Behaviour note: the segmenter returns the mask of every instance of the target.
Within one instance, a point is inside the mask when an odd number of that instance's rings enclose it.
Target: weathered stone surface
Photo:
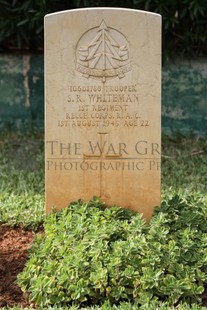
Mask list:
[[[115,204],[141,212],[148,220],[151,216],[154,207],[160,203],[160,172],[161,96],[161,19],[159,15],[135,10],[100,8],[66,11],[48,15],[45,19],[45,55],[46,149],[46,208],[48,213],[54,205],[59,208],[67,206],[69,202],[79,199],[90,200],[94,195],[98,196],[109,204]]]

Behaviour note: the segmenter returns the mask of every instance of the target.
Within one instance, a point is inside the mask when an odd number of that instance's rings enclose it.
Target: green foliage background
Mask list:
[[[20,48],[28,48],[33,51],[43,48],[43,21],[44,15],[56,11],[85,7],[121,7],[145,10],[161,14],[163,19],[163,47],[164,55],[168,55],[174,52],[179,55],[187,54],[190,55],[207,54],[207,38],[206,34],[207,22],[207,0],[167,0],[163,1],[153,0],[113,0],[109,1],[99,0],[13,0],[0,0],[0,45],[2,51]]]

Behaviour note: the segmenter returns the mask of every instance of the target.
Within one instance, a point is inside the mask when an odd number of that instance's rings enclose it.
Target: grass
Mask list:
[[[44,171],[43,148],[43,139],[39,136],[32,136],[12,135],[13,134],[2,137],[0,144],[0,177],[1,181],[0,186],[0,223],[6,223],[10,225],[21,225],[35,229],[42,224],[44,217]]]
[[[180,135],[173,138],[165,137],[163,138],[162,157],[162,187],[163,193],[167,193],[171,188],[174,191],[179,192],[185,195],[189,193],[196,192],[206,196],[207,188],[207,142],[204,138],[192,137],[187,138]]]
[[[207,142],[204,138],[194,137],[185,137],[180,135],[176,137],[163,137],[162,156],[162,201],[171,199],[176,194],[184,198],[189,197],[193,204],[201,203],[207,206]]]

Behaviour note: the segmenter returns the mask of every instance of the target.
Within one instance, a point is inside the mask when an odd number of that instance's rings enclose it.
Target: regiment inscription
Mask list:
[[[160,130],[160,98],[161,46],[160,41],[161,17],[156,14],[134,10],[105,8],[71,10],[45,16],[45,151],[46,195],[46,211],[50,212],[54,205],[58,209],[65,207],[72,201],[79,199],[88,200],[95,196],[99,197],[110,205],[115,204],[142,212],[148,221],[151,217],[154,207],[160,203]]]

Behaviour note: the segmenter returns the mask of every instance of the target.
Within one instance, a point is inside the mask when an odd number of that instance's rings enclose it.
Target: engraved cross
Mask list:
[[[84,161],[87,160],[99,160],[100,162],[100,192],[99,196],[100,198],[103,197],[103,181],[102,164],[103,160],[110,159],[112,160],[121,158],[123,156],[120,154],[115,154],[115,153],[111,155],[107,154],[109,153],[109,149],[107,153],[106,154],[105,149],[106,141],[104,141],[104,137],[109,133],[106,132],[98,132],[98,133],[100,136],[100,141],[99,150],[100,154],[98,155],[92,155],[84,154]]]

